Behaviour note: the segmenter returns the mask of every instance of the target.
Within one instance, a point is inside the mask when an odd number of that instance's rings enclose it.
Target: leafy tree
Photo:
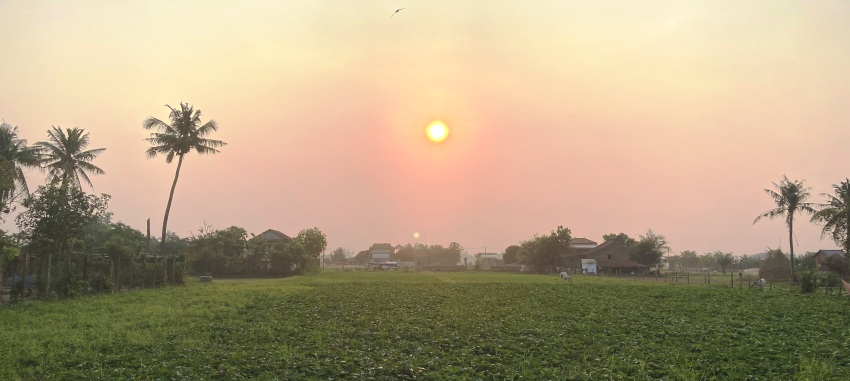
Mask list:
[[[700,267],[700,261],[697,252],[689,250],[685,250],[680,253],[681,261],[682,266],[692,269]]]
[[[755,218],[753,224],[766,217],[770,219],[778,217],[785,217],[785,221],[789,231],[790,275],[791,283],[796,282],[796,277],[794,269],[795,265],[793,231],[795,213],[802,212],[813,214],[816,212],[813,207],[814,204],[805,202],[810,196],[809,189],[805,187],[803,181],[791,181],[784,175],[779,184],[772,183],[777,190],[763,189],[773,200],[777,207],[761,214]]]
[[[366,265],[369,262],[371,254],[370,250],[362,250],[355,255],[355,263],[362,265]]]
[[[223,141],[206,138],[218,129],[217,123],[213,119],[201,125],[201,110],[195,110],[187,104],[181,103],[179,110],[166,105],[171,111],[169,116],[171,124],[166,123],[158,118],[150,117],[143,122],[143,127],[147,130],[155,130],[146,141],[153,145],[145,151],[148,158],[152,158],[158,155],[165,155],[166,163],[171,163],[175,156],[179,157],[163,220],[162,229],[161,247],[165,247],[168,220],[175,190],[185,154],[194,150],[199,154],[214,154],[220,152],[216,149],[222,147],[227,144]]]
[[[349,255],[350,253],[346,249],[342,247],[337,247],[339,248],[334,249],[331,255],[331,261],[334,263],[343,263]]]
[[[823,225],[822,232],[822,237],[827,234],[830,234],[834,242],[838,245],[843,248],[846,256],[850,257],[850,239],[848,239],[848,227],[850,227],[850,179],[846,179],[839,184],[833,185],[834,191],[834,195],[824,194],[828,198],[828,202],[820,207],[822,208],[813,214],[812,221]]]
[[[4,274],[9,264],[18,258],[20,252],[18,247],[6,234],[3,230],[0,230],[0,288],[3,284]]]
[[[666,239],[663,235],[657,235],[650,229],[645,236],[640,236],[640,240],[629,249],[630,259],[648,266],[654,266],[658,264],[665,253],[669,251]]]
[[[503,257],[503,263],[508,264],[517,263],[518,259],[518,255],[521,247],[517,245],[511,245],[506,248]]]
[[[301,245],[308,258],[313,259],[317,259],[323,253],[327,246],[326,235],[316,227],[313,228],[301,230],[294,240]]]
[[[71,249],[76,245],[80,244],[87,228],[95,221],[106,212],[109,196],[104,194],[100,196],[88,195],[75,186],[61,186],[54,182],[47,186],[42,186],[25,200],[22,205],[28,209],[17,217],[17,222],[23,237],[33,249],[29,252],[42,253],[47,253],[47,267],[45,292],[49,293],[50,289],[52,260],[54,252],[60,259],[67,258],[69,271],[71,263]]]
[[[286,276],[298,273],[303,272],[304,266],[309,255],[303,246],[297,240],[289,243],[274,243],[269,249],[269,253],[271,264],[272,274],[282,276]]]
[[[530,240],[522,242],[518,254],[520,263],[531,266],[537,273],[548,273],[561,266],[565,258],[573,253],[570,247],[571,234],[569,229],[560,226],[548,235],[542,236],[536,235]]]
[[[757,257],[744,254],[738,259],[737,263],[737,267],[742,270],[754,268],[758,268],[762,263],[762,259]]]
[[[617,234],[613,233],[603,235],[603,239],[605,242],[610,241],[614,241],[624,245],[625,246],[630,249],[638,243],[634,238],[629,237],[627,234],[621,232]]]
[[[24,168],[39,168],[40,155],[38,147],[27,147],[27,140],[18,138],[17,128],[3,122],[0,126],[0,220],[12,210],[12,204],[20,197],[25,197],[29,195],[29,191],[23,171]]]
[[[721,269],[722,274],[726,275],[726,269],[733,264],[735,259],[731,253],[726,253],[719,251],[715,251],[717,252],[712,253],[713,258],[716,263]]]
[[[86,150],[89,144],[89,134],[82,129],[76,127],[63,130],[59,127],[53,127],[48,132],[48,141],[34,143],[41,149],[42,163],[48,171],[48,179],[52,182],[59,182],[62,186],[71,185],[79,188],[81,184],[81,177],[91,188],[93,185],[88,174],[105,174],[104,170],[91,163],[95,158],[105,150],[105,148]]]

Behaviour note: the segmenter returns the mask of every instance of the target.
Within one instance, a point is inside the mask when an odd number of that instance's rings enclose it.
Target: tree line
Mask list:
[[[201,111],[181,102],[179,107],[166,106],[170,112],[166,121],[153,117],[144,120],[141,127],[152,132],[146,140],[151,146],[144,152],[148,158],[163,156],[168,164],[178,159],[163,217],[161,238],[155,243],[139,231],[120,222],[114,223],[108,209],[109,195],[88,193],[83,190],[83,183],[93,189],[92,176],[106,174],[94,162],[106,148],[89,148],[90,138],[84,129],[53,126],[47,131],[47,139],[31,145],[19,135],[18,128],[4,122],[0,126],[0,220],[5,221],[20,205],[24,210],[14,219],[20,231],[12,235],[0,230],[0,285],[10,285],[14,297],[72,297],[91,292],[108,292],[118,288],[150,287],[182,283],[185,271],[234,274],[259,271],[256,263],[265,263],[267,275],[288,275],[308,270],[324,249],[324,234],[317,229],[306,229],[291,243],[265,243],[255,238],[248,240],[244,229],[234,228],[217,231],[205,228],[198,234],[184,239],[166,230],[176,187],[186,155],[195,151],[198,155],[215,154],[227,143],[209,137],[219,129],[215,120],[201,121]],[[32,192],[24,174],[27,169],[36,169],[47,173],[45,182]],[[229,235],[241,239],[229,240],[222,238]]]

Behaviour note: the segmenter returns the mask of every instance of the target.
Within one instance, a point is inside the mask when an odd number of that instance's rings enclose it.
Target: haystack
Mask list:
[[[826,257],[822,260],[820,264],[824,267],[828,269],[829,271],[837,273],[840,278],[845,280],[850,279],[850,265],[848,265],[848,261],[840,255],[834,255]]]
[[[763,262],[759,270],[759,277],[772,282],[779,281],[788,281],[791,276],[791,264],[789,259],[779,250],[771,250],[768,257]]]

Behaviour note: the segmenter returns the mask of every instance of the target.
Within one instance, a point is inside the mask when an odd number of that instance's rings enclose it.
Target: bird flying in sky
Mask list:
[[[404,8],[400,8],[396,10],[395,11],[391,16],[392,18],[396,13],[401,12],[399,11],[406,9]]]

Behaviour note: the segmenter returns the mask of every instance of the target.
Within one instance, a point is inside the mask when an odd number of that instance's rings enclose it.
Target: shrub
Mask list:
[[[812,271],[804,271],[806,272],[801,272],[799,277],[801,286],[801,293],[811,293],[815,292],[817,279],[818,278],[816,273]]]

